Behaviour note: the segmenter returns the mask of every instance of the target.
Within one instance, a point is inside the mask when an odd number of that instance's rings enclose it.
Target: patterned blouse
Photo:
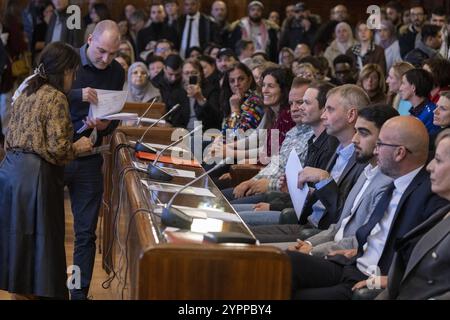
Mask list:
[[[67,163],[74,158],[74,152],[72,146],[73,129],[69,111],[68,102],[65,95],[50,85],[43,85],[38,91],[27,97],[24,93],[19,96],[12,106],[12,112],[8,132],[6,138],[6,150],[19,149],[35,153],[50,163],[61,166]]]
[[[227,119],[226,117],[222,131],[225,138],[227,133],[234,136],[239,135],[238,130],[240,129],[245,132],[249,129],[256,129],[261,121],[264,114],[263,102],[261,97],[256,94],[257,93],[248,90],[244,97],[243,102],[241,105],[241,113],[237,114],[233,112]]]

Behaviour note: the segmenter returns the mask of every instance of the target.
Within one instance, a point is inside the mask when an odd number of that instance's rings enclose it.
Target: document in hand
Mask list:
[[[298,175],[303,169],[297,154],[295,148],[293,148],[290,154],[286,165],[285,172],[289,193],[291,197],[298,220],[299,219],[305,203],[308,194],[309,188],[307,184],[301,189],[298,188]]]
[[[98,100],[98,105],[90,104],[89,116],[93,118],[101,119],[106,116],[110,116],[114,114],[118,113],[122,110],[127,98],[127,91],[120,91],[104,90],[96,89]]]
[[[113,119],[113,116],[118,113],[123,109],[127,97],[128,91],[120,91],[106,90],[96,89],[98,100],[97,106],[91,103],[90,106],[88,116],[93,119],[119,120],[124,120],[122,119]],[[83,132],[88,129],[87,125],[83,125],[77,132],[79,134]],[[106,118],[109,116],[111,118]]]

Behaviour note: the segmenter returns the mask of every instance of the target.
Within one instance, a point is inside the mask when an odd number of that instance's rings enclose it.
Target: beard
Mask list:
[[[371,155],[365,154],[361,154],[357,153],[355,159],[357,163],[366,163],[373,159],[374,155],[372,153]]]
[[[262,17],[249,17],[250,21],[252,21],[254,23],[260,23],[262,19]]]

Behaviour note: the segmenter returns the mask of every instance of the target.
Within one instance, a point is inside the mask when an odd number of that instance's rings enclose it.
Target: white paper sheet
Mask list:
[[[196,176],[194,171],[184,170],[172,168],[160,168],[160,169],[173,176],[188,178],[194,179]],[[133,161],[133,163],[135,167],[143,170],[147,170],[148,165],[144,163]]]
[[[152,181],[142,180],[140,181],[151,191],[158,191],[171,193],[175,193],[179,191],[183,186],[174,184],[156,182]],[[192,187],[188,187],[181,192],[181,194],[185,194],[199,196],[211,197],[215,198],[216,196],[208,189],[204,188]]]
[[[104,90],[96,89],[98,100],[98,105],[90,104],[90,114],[93,118],[97,118],[99,119],[106,116],[118,113],[122,110],[126,100],[128,92],[126,91],[120,91]]]
[[[98,103],[97,105],[91,104],[90,105],[88,116],[94,119],[106,119],[103,117],[113,115],[120,112],[123,108],[127,97],[128,91],[119,91],[107,90],[95,89],[97,93]],[[76,131],[79,134],[83,132],[89,128],[85,125],[84,125]]]
[[[285,171],[289,192],[293,203],[297,218],[300,218],[301,213],[303,209],[308,193],[309,189],[307,185],[306,185],[301,189],[298,188],[298,173],[304,169],[301,164],[297,154],[295,148],[293,148],[289,156],[286,166]]]

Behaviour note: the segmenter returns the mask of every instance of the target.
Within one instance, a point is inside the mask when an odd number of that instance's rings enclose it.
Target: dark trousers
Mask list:
[[[101,205],[103,192],[103,181],[102,166],[103,160],[101,156],[93,156],[88,158],[81,158],[73,161],[66,166],[65,171],[65,183],[68,187],[70,194],[71,204],[74,220],[74,227],[75,239],[73,259],[74,265],[79,267],[81,272],[81,289],[71,290],[71,299],[85,299],[88,293],[93,270],[96,250],[96,232],[99,210]]]
[[[252,226],[250,227],[256,238],[262,243],[294,242],[298,239],[305,240],[310,237],[322,231],[322,230],[315,228],[311,225],[307,224],[306,225],[292,224],[283,224],[281,225],[272,225]]]
[[[347,259],[343,256],[337,257],[343,262],[340,263],[326,259],[297,252],[286,251],[292,263],[292,298],[300,300],[348,300],[352,299],[352,288],[357,282],[369,278],[358,270],[355,261]]]
[[[265,202],[266,198],[265,194],[264,193],[260,194],[256,194],[251,196],[247,196],[240,198],[235,198],[234,194],[233,193],[234,188],[226,188],[228,189],[221,190],[223,194],[231,204],[256,204],[260,202]]]

